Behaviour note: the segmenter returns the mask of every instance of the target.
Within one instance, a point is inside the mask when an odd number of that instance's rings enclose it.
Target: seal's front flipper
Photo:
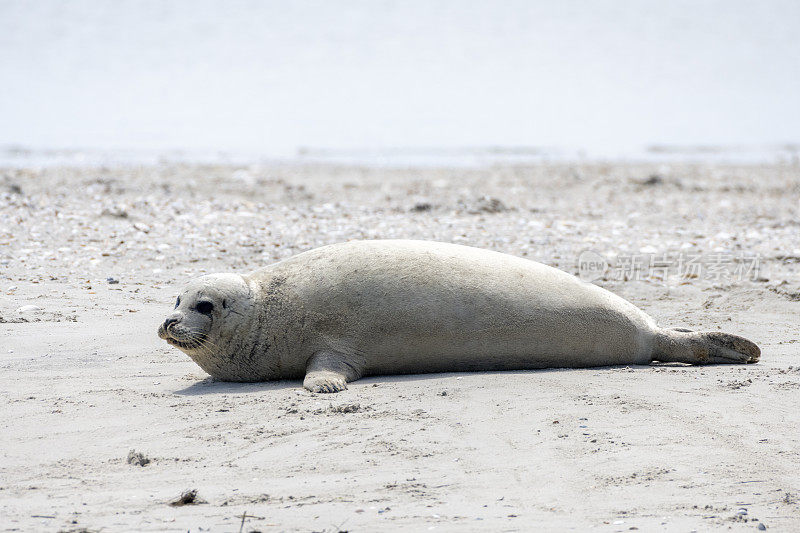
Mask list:
[[[715,364],[724,363],[735,364],[756,363],[760,359],[761,349],[754,343],[740,336],[719,332],[694,332],[682,329],[662,330],[657,333],[654,351],[652,359],[663,362],[679,362],[693,364]]]
[[[360,372],[349,360],[353,357],[330,351],[321,351],[313,355],[308,361],[306,367],[306,373],[303,384],[305,388],[312,392],[319,393],[334,393],[347,389],[347,382],[355,380],[362,376]]]
[[[306,373],[303,385],[308,390],[315,393],[333,393],[342,391],[347,389],[346,378],[339,373],[326,371],[315,371]]]

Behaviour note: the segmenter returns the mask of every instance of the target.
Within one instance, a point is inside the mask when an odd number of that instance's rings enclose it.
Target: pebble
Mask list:
[[[129,213],[124,205],[117,204],[109,208],[104,208],[100,214],[104,216],[109,216],[117,218],[129,218]]]
[[[761,531],[765,531],[767,528],[764,523],[761,523],[761,522],[757,525],[757,529]]]
[[[119,284],[119,280],[112,277],[107,277],[106,280],[108,284]]]
[[[39,307],[34,305],[27,305],[21,307],[16,310],[17,313],[22,314],[29,313],[33,313],[43,310]]]
[[[469,214],[490,213],[501,213],[507,211],[509,209],[502,201],[497,198],[487,196],[483,196],[469,203],[464,203],[463,206]]]

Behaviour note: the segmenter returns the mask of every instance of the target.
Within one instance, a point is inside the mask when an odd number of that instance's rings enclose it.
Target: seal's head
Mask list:
[[[235,274],[213,274],[200,277],[190,282],[177,298],[174,311],[160,326],[158,332],[159,337],[185,352],[202,367],[208,371],[206,363],[223,355],[229,351],[231,340],[246,323],[254,304],[252,293],[250,288],[242,276]]]

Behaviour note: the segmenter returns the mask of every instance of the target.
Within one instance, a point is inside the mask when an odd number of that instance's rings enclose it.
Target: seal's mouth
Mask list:
[[[165,339],[168,343],[181,349],[193,349],[199,347],[201,343],[199,342],[187,342],[178,340],[170,336]]]

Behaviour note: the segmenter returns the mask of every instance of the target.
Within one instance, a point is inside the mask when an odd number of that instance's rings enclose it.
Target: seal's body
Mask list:
[[[305,387],[316,392],[335,392],[346,388],[346,383],[365,375],[647,364],[653,360],[695,363],[741,363],[757,361],[761,352],[754,343],[732,335],[659,329],[646,313],[612,293],[546,265],[500,253],[446,243],[399,241],[353,241],[312,250],[243,276],[228,274],[204,276],[190,283],[177,300],[176,310],[159,329],[159,335],[183,350],[212,376],[229,381],[256,381],[305,378]]]

